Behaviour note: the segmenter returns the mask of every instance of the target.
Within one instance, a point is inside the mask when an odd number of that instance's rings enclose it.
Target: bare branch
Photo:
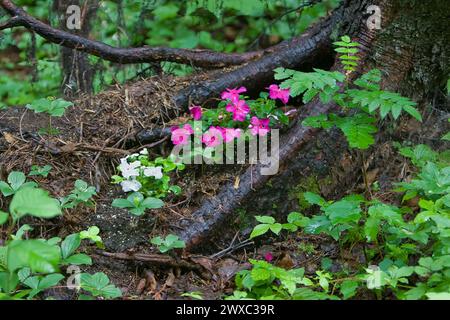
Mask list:
[[[22,19],[16,16],[15,16],[6,22],[2,24],[0,24],[0,30],[4,30],[12,28],[23,25],[23,23]]]
[[[118,48],[107,45],[101,42],[92,40],[73,34],[56,29],[36,19],[17,6],[11,0],[0,0],[0,6],[8,12],[13,18],[9,21],[0,27],[0,30],[20,26],[25,27],[34,31],[48,41],[73,49],[77,50],[114,62],[124,64],[158,62],[165,61],[181,63],[201,67],[222,67],[230,65],[239,65],[257,58],[261,57],[265,51],[258,51],[243,53],[222,53],[208,50],[188,49],[182,49],[163,47]]]

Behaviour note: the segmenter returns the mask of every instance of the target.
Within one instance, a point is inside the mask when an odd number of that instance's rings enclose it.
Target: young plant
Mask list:
[[[59,98],[57,99],[53,97],[47,97],[49,98],[44,98],[36,100],[31,103],[26,105],[26,108],[32,110],[36,113],[47,113],[49,116],[49,124],[48,128],[42,128],[40,132],[45,133],[52,135],[53,134],[57,134],[58,130],[52,127],[52,117],[61,117],[65,112],[68,107],[73,106],[73,103]]]
[[[278,235],[282,229],[284,227],[279,223],[277,223],[273,217],[267,216],[255,216],[255,219],[261,224],[256,225],[250,235],[250,239],[266,234],[269,230],[276,235]]]
[[[158,198],[150,197],[144,198],[143,194],[139,192],[135,192],[131,194],[125,199],[115,199],[112,203],[112,207],[123,208],[127,208],[132,215],[140,216],[144,214],[146,210],[151,209],[155,209],[160,208],[164,206],[164,202]]]
[[[46,178],[49,174],[52,168],[52,166],[48,165],[43,166],[33,165],[31,168],[31,170],[28,175],[29,176],[40,176]]]
[[[0,192],[6,197],[13,195],[19,190],[22,188],[31,187],[35,187],[38,185],[34,182],[26,182],[26,177],[24,173],[16,171],[13,171],[8,175],[7,182],[3,181],[0,181]]]
[[[185,244],[184,241],[180,240],[178,236],[172,234],[168,234],[164,239],[159,236],[152,238],[150,242],[158,247],[158,248],[161,253],[165,253],[174,249],[180,249],[185,248]]]
[[[85,181],[81,180],[75,180],[74,188],[69,195],[60,199],[61,205],[64,209],[71,209],[81,204],[83,204],[89,207],[93,206],[94,204],[92,197],[98,194],[97,193],[95,187],[88,185]]]
[[[81,289],[91,294],[92,296],[81,295],[79,300],[92,300],[97,297],[101,297],[105,299],[114,299],[122,296],[121,290],[114,285],[110,283],[110,280],[106,274],[102,272],[99,272],[92,275],[87,273],[81,273],[80,278]]]

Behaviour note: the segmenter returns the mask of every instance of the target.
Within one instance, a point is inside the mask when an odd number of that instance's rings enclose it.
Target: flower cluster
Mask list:
[[[278,122],[282,117],[285,123],[288,121],[287,114],[276,108],[275,100],[280,100],[285,104],[288,102],[290,93],[289,89],[282,89],[277,85],[274,84],[269,86],[269,94],[263,92],[260,99],[248,101],[241,94],[247,92],[246,87],[227,89],[221,95],[222,101],[217,109],[209,110],[204,110],[199,106],[194,105],[188,109],[194,121],[202,121],[203,126],[200,130],[202,135],[201,141],[208,147],[216,147],[223,143],[229,143],[240,137],[245,129],[250,129],[250,133],[255,136],[265,136],[270,130],[271,119]],[[174,145],[185,145],[189,143],[194,132],[193,126],[189,123],[182,126],[176,126],[171,128],[172,134],[171,139]]]
[[[179,191],[179,187],[169,185],[170,177],[166,174],[169,172],[176,169],[183,170],[185,165],[173,162],[170,158],[158,158],[152,161],[148,160],[148,149],[144,149],[138,153],[132,154],[120,160],[120,164],[117,168],[121,175],[112,176],[113,183],[121,185],[123,192],[139,192],[147,196],[151,196],[159,198],[166,196],[168,192],[173,192],[177,193]]]

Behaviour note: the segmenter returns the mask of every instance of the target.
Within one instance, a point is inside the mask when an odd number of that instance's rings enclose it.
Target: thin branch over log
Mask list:
[[[258,51],[243,53],[224,53],[207,50],[186,49],[182,49],[163,47],[118,48],[107,45],[101,42],[92,40],[73,34],[56,29],[38,20],[31,16],[22,9],[9,0],[0,0],[0,6],[8,12],[13,18],[6,23],[0,26],[0,30],[8,29],[13,27],[22,26],[32,30],[50,42],[93,55],[109,61],[124,64],[157,62],[166,61],[192,65],[200,67],[221,67],[233,65],[239,65],[260,57],[266,52],[264,51]]]

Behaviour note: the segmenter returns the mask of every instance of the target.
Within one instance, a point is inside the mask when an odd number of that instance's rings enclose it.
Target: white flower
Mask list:
[[[140,153],[142,155],[148,155],[148,150],[149,149],[145,148],[141,150]]]
[[[148,177],[154,176],[156,179],[160,179],[163,177],[162,168],[161,166],[157,167],[148,167],[144,169],[144,175]]]
[[[139,168],[141,165],[140,161],[134,161],[133,163],[129,164],[126,159],[121,159],[121,162],[119,166],[119,170],[121,171],[123,177],[127,179],[139,176]]]
[[[124,192],[129,192],[133,191],[135,192],[139,191],[142,186],[140,182],[136,180],[126,180],[120,183],[120,184]]]
[[[129,155],[124,159],[127,159],[137,157],[140,155],[138,153],[134,153],[134,154]]]

